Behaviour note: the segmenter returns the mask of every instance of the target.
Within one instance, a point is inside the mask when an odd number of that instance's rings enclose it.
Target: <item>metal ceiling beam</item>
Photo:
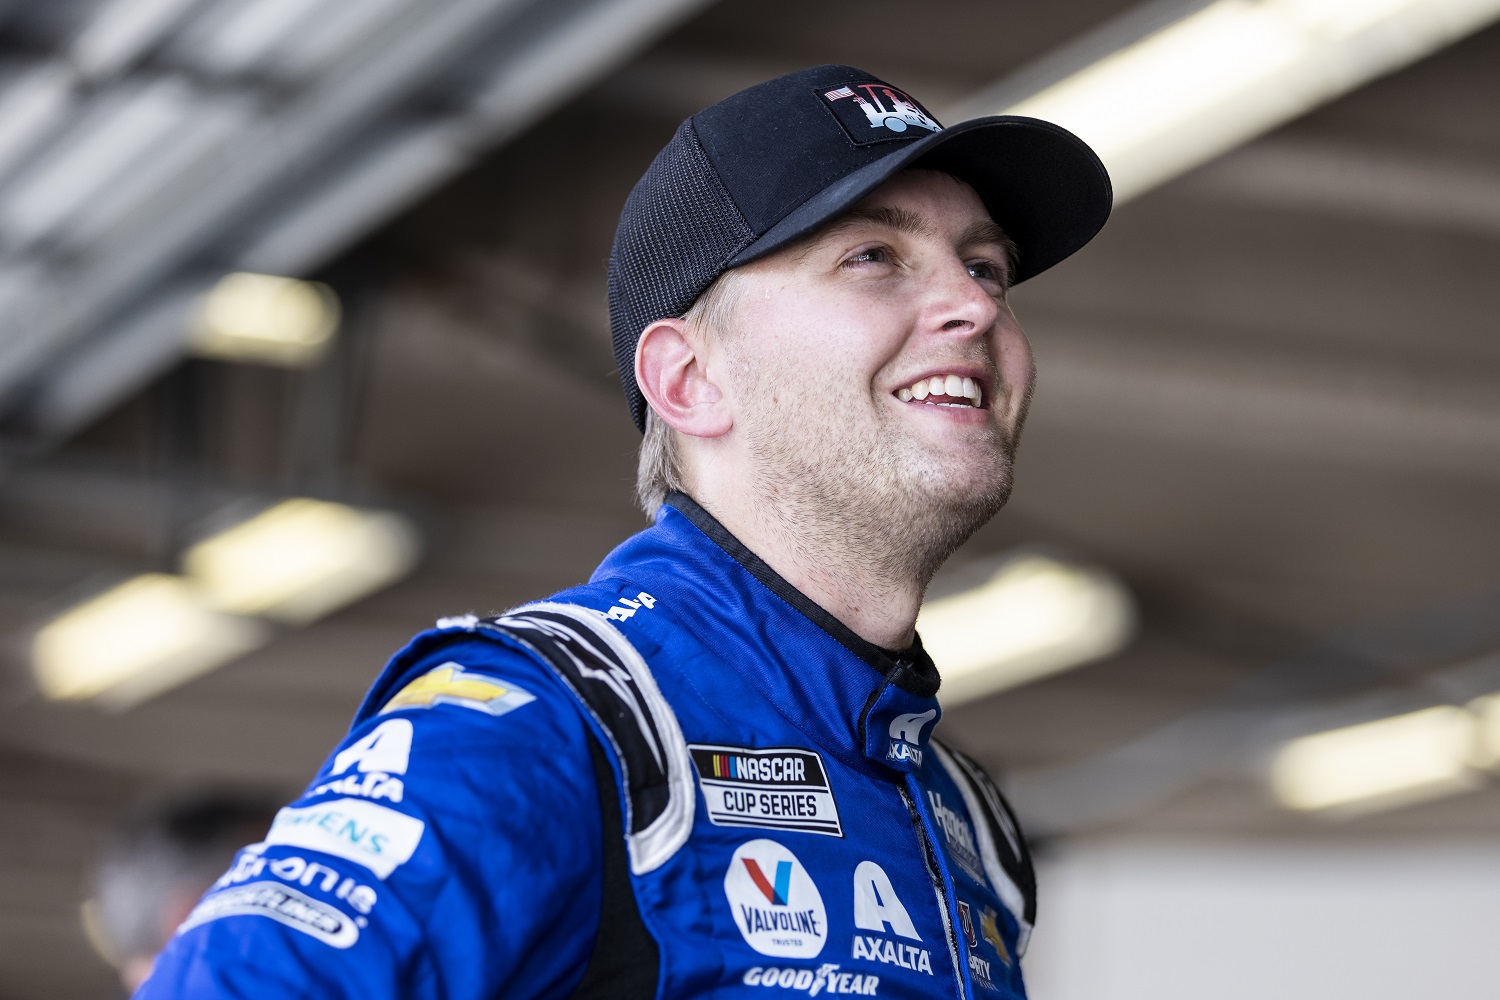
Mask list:
[[[1121,339],[1114,331],[1087,331],[1053,324],[1038,341],[1039,384],[1032,428],[1067,428],[1161,442],[1194,445],[1492,482],[1500,478],[1500,401],[1486,372],[1466,372],[1443,366],[1340,359],[1336,364],[1254,340],[1234,351],[1217,344],[1195,344],[1191,337]]]
[[[1362,145],[1292,138],[1277,138],[1255,143],[1198,172],[1181,186],[1185,193],[1227,202],[1419,228],[1500,240],[1500,177],[1491,166],[1430,156],[1419,156]]]
[[[302,95],[249,117],[226,155],[204,157],[153,208],[96,240],[69,270],[46,272],[0,324],[0,404],[30,400],[24,422],[53,440],[78,426],[180,356],[186,345],[178,303],[202,292],[219,273],[239,266],[293,274],[315,267],[494,146],[524,128],[617,65],[708,0],[568,0],[527,4],[520,0],[449,0],[442,4],[409,4],[385,27],[379,50],[354,53]],[[471,67],[457,98],[413,120],[409,101],[465,59]]]

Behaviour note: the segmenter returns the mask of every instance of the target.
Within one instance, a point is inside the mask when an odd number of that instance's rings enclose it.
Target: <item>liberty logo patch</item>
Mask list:
[[[826,913],[820,892],[805,868],[791,851],[777,842],[767,839],[756,839],[743,844],[735,850],[724,879],[724,891],[736,924],[747,944],[759,954],[791,958],[814,958],[822,951],[827,937]]]
[[[818,92],[819,97],[834,115],[852,142],[862,146],[887,141],[918,138],[941,131],[943,127],[908,94],[887,84],[872,81],[851,84]]]
[[[842,836],[841,823],[825,767],[818,752],[792,747],[757,749],[729,746],[694,744],[688,747],[698,772],[710,822],[716,826],[755,827]]]
[[[972,909],[967,902],[957,901],[961,927],[969,951],[968,962],[970,972],[977,984],[992,990],[997,989],[992,978],[991,962],[977,955],[978,939],[975,932]]]

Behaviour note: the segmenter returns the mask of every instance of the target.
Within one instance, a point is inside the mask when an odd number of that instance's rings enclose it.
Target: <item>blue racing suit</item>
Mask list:
[[[672,494],[653,525],[612,552],[587,584],[492,619],[446,619],[396,654],[359,709],[348,735],[297,801],[280,811],[264,842],[246,847],[182,925],[138,997],[515,998],[584,996],[669,998],[841,994],[890,997],[1024,998],[1020,957],[1034,918],[1034,879],[1026,848],[1008,807],[975,763],[931,738],[939,718],[937,671],[920,646],[895,654],[865,642],[789,585],[687,496]]]

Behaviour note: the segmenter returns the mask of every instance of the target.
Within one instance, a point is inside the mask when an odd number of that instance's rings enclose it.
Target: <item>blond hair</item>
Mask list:
[[[645,429],[638,456],[636,491],[637,502],[648,517],[652,519],[670,491],[689,492],[680,451],[678,434],[650,408],[648,403],[645,419]],[[707,335],[723,335],[731,328],[734,306],[733,281],[734,269],[723,273],[697,298],[689,309],[680,317],[689,328]]]

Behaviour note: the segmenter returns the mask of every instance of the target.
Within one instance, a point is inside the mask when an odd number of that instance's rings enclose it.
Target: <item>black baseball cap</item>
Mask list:
[[[635,425],[644,432],[647,405],[634,378],[635,347],[643,328],[661,318],[680,317],[721,273],[774,252],[830,222],[900,170],[917,167],[942,171],[967,181],[1018,248],[1017,283],[1042,272],[1084,246],[1102,227],[1112,207],[1111,184],[1102,162],[1082,140],[1054,123],[1018,116],[989,116],[943,128],[913,97],[866,72],[844,65],[824,65],[779,77],[737,93],[685,120],[626,198],[609,263],[609,293],[613,344],[620,377]]]

